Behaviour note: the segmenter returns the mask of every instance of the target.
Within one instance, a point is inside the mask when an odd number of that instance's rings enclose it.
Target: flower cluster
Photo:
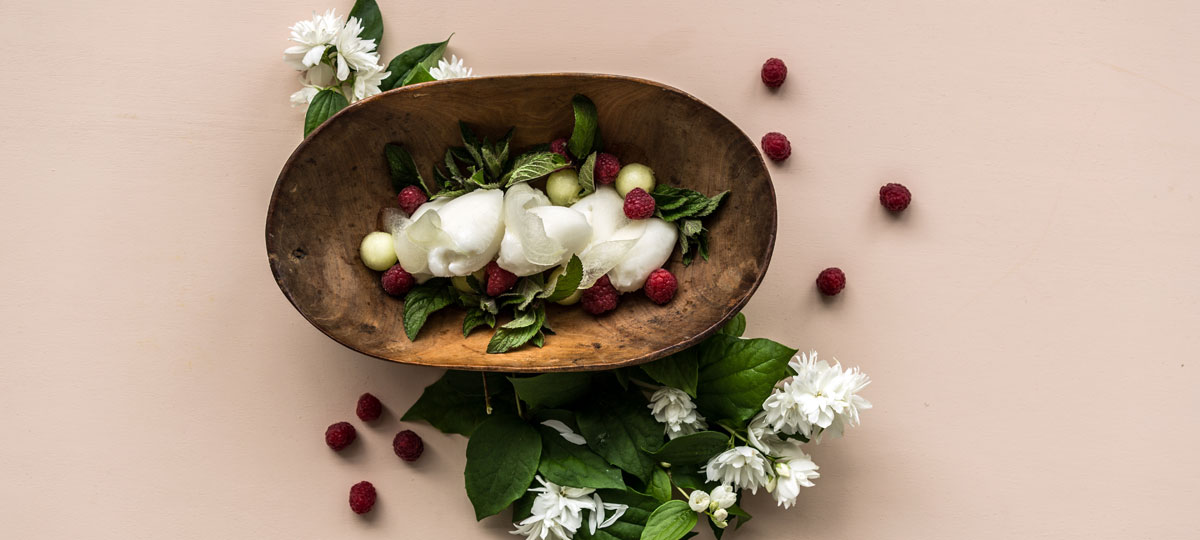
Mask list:
[[[311,20],[300,21],[291,27],[291,41],[297,43],[284,51],[284,60],[301,72],[300,81],[303,87],[291,96],[293,106],[309,104],[319,91],[329,88],[339,92],[351,102],[380,93],[380,83],[390,74],[379,62],[375,39],[362,39],[363,23],[358,17],[351,17],[345,21],[331,9],[322,14],[315,14]]]
[[[728,509],[737,503],[737,493],[728,485],[723,484],[716,487],[709,492],[698,490],[692,491],[689,497],[688,504],[692,511],[707,513],[714,524],[720,528],[728,527]]]
[[[524,536],[530,540],[570,540],[583,523],[583,512],[588,511],[588,529],[593,536],[598,529],[606,528],[616,522],[628,509],[627,505],[603,502],[594,489],[566,487],[555,484],[546,480],[539,475],[535,479],[542,487],[529,488],[529,492],[538,493],[534,500],[531,515],[517,524],[511,534]]]
[[[763,405],[766,422],[777,432],[786,435],[801,435],[806,439],[819,439],[826,431],[840,437],[847,426],[852,427],[859,423],[859,411],[870,408],[872,404],[857,394],[870,383],[869,378],[857,369],[843,370],[840,363],[830,366],[826,361],[818,361],[816,351],[796,355],[788,365],[797,375],[781,382]]]

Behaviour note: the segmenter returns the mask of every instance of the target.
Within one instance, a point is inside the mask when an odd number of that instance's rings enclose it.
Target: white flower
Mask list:
[[[689,496],[688,504],[691,509],[696,512],[704,512],[708,510],[710,503],[710,498],[709,494],[701,490],[693,490]]]
[[[557,420],[548,420],[541,422],[541,424],[559,432],[563,439],[576,445],[585,445],[586,441],[582,436],[576,433],[568,426],[564,422]]]
[[[383,80],[390,75],[390,72],[382,71],[382,67],[378,65],[372,65],[357,71],[356,70],[353,87],[353,98],[349,101],[356,101],[381,93],[379,86]]]
[[[833,366],[824,361],[817,361],[816,351],[805,354],[798,354],[789,364],[798,374],[782,383],[763,404],[766,420],[778,432],[791,434],[800,433],[807,438],[819,438],[827,431],[837,436],[842,435],[846,426],[853,426],[859,423],[859,411],[871,408],[871,403],[856,394],[869,384],[870,379],[856,368],[843,371],[839,362]]]
[[[770,465],[765,457],[757,450],[748,446],[737,446],[713,457],[705,467],[707,480],[724,484],[732,484],[737,487],[750,490],[754,494],[757,489],[768,482]]]
[[[811,487],[815,485],[810,479],[819,478],[818,467],[800,447],[799,443],[795,441],[790,441],[779,450],[780,458],[776,460],[775,469],[777,473],[776,484],[769,490],[779,506],[786,508],[794,505],[801,487]]]
[[[332,67],[326,64],[318,64],[302,72],[300,76],[300,81],[303,87],[291,96],[291,102],[293,106],[302,105],[306,105],[311,102],[313,98],[320,89],[330,86],[334,84],[333,72]]]
[[[649,406],[655,419],[659,422],[664,424],[667,436],[671,439],[694,433],[706,427],[705,419],[697,412],[694,404],[686,392],[675,388],[663,387],[656,391],[651,397]]]
[[[312,20],[298,22],[290,28],[291,32],[290,40],[299,44],[287,48],[284,52],[284,59],[299,71],[319,64],[327,47],[332,44],[339,31],[343,26],[341,17],[335,15],[334,10],[329,10],[323,15],[318,15],[314,12]]]
[[[453,54],[449,63],[443,58],[438,61],[438,65],[429,69],[430,75],[438,80],[442,80],[471,77],[473,70],[469,68],[465,68],[463,64],[463,60]]]
[[[726,509],[737,503],[737,494],[735,490],[728,485],[722,484],[713,489],[710,495],[711,502],[714,509]]]
[[[379,62],[379,55],[375,51],[376,44],[373,39],[362,40],[358,37],[362,31],[361,20],[355,17],[351,17],[337,34],[333,43],[336,48],[336,56],[337,76],[338,80],[345,80],[349,77],[351,69],[360,70],[377,66]]]
[[[535,499],[530,516],[519,523],[511,534],[525,536],[531,540],[570,540],[583,523],[583,511],[590,511],[589,528],[593,534],[598,528],[604,528],[616,522],[629,507],[621,504],[604,503],[593,489],[560,486],[544,479],[540,475],[535,478],[542,486],[528,490],[539,494]],[[614,512],[606,518],[606,511]]]
[[[725,509],[719,509],[714,511],[712,515],[713,521],[719,526],[723,527],[722,523],[727,524],[728,511]]]

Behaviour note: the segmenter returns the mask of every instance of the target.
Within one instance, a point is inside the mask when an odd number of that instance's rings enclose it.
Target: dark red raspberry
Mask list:
[[[620,163],[617,157],[611,154],[605,153],[599,153],[597,157],[594,170],[594,178],[598,184],[612,184],[615,180],[620,170]]]
[[[561,138],[555,140],[550,143],[551,152],[559,154],[567,158],[569,162],[571,158],[568,152],[568,140],[565,138]]]
[[[762,82],[767,86],[771,88],[776,88],[780,86],[785,82],[787,74],[787,67],[781,59],[775,58],[770,58],[762,65],[761,76]]]
[[[643,189],[639,187],[628,192],[625,197],[623,209],[626,216],[630,219],[645,219],[653,216],[655,209],[655,199],[647,192]]]
[[[791,146],[786,136],[781,133],[775,132],[769,132],[761,138],[761,145],[764,152],[771,160],[780,161],[787,159],[791,153]]]
[[[647,297],[656,304],[662,305],[667,303],[674,298],[677,288],[677,280],[668,270],[661,268],[655,270],[650,274],[645,283],[643,289]]]
[[[369,393],[363,393],[357,402],[356,413],[361,420],[369,422],[377,419],[381,416],[383,407],[379,399]]]
[[[428,201],[428,197],[420,187],[414,185],[410,185],[403,188],[398,195],[398,204],[405,213],[411,216],[421,205]]]
[[[375,488],[370,482],[362,481],[352,486],[350,490],[349,499],[350,508],[357,514],[362,514],[370,511],[375,503],[377,498],[377,494]]]
[[[325,434],[325,440],[327,445],[332,449],[339,452],[353,442],[356,438],[356,430],[349,422],[339,422],[329,426]]]
[[[409,462],[415,461],[423,454],[423,443],[420,437],[414,432],[410,430],[405,430],[398,433],[394,439],[393,444],[393,448],[396,454],[403,460]]]
[[[619,292],[612,286],[609,277],[606,275],[598,279],[596,283],[591,287],[583,291],[581,298],[581,304],[584,310],[590,314],[597,315],[610,311],[616,308],[619,298]]]
[[[846,284],[846,277],[844,273],[841,269],[834,267],[823,270],[816,279],[816,284],[821,293],[827,296],[833,296],[839,294],[844,288]]]
[[[383,273],[381,280],[382,287],[389,295],[396,296],[404,296],[415,284],[415,278],[398,264],[396,264]]]
[[[486,293],[490,296],[497,296],[509,290],[514,286],[518,279],[516,275],[498,266],[497,262],[493,261],[486,266]]]
[[[900,212],[906,209],[909,205],[911,201],[911,192],[903,185],[896,183],[888,183],[880,188],[879,193],[880,203],[888,210],[892,212]]]

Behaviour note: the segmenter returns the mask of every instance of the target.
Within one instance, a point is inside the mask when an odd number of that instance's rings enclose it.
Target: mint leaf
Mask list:
[[[588,156],[579,169],[578,177],[581,188],[580,197],[585,196],[595,192],[594,174],[595,162],[598,154],[594,152]]]
[[[534,153],[527,153],[517,157],[511,169],[500,179],[506,188],[522,182],[526,182],[540,178],[568,165],[567,159],[559,154],[551,152],[538,152]]]
[[[719,333],[735,337],[741,337],[746,329],[746,319],[743,313],[739,312],[722,327],[719,331]]]
[[[489,342],[486,352],[490,354],[499,354],[521,346],[528,342],[539,333],[545,320],[545,313],[543,305],[536,309],[520,315],[513,321],[498,328]],[[528,313],[532,313],[533,321],[528,323]]]
[[[407,186],[412,185],[418,186],[428,194],[429,192],[412,156],[402,145],[395,143],[389,143],[384,146],[385,157],[388,165],[392,187],[397,193]]]
[[[577,255],[573,255],[567,265],[565,272],[561,274],[553,284],[554,288],[543,291],[544,298],[549,302],[556,302],[564,299],[572,295],[577,290],[582,278],[582,265],[581,261]]]
[[[595,397],[576,414],[581,433],[588,442],[589,446],[608,461],[644,481],[648,480],[656,464],[642,449],[655,450],[661,445],[664,434],[663,427],[654,420],[642,395],[637,391],[624,393],[613,388],[593,393]]]
[[[539,426],[543,447],[538,470],[548,481],[561,485],[582,488],[603,488],[626,489],[621,471],[609,464],[602,458],[584,446],[574,444],[567,441],[555,430]]]
[[[532,301],[539,297],[543,291],[545,286],[541,281],[541,275],[526,276],[520,280],[513,291],[503,294],[503,305],[514,305],[516,310],[520,311],[526,309]]]
[[[656,461],[667,462],[674,465],[681,464],[704,464],[712,457],[728,449],[730,436],[714,431],[702,431],[692,434],[678,437],[669,441],[659,450],[651,455]]]
[[[347,99],[338,91],[331,89],[325,89],[318,92],[311,101],[307,110],[304,125],[304,136],[306,137],[315,129],[340,110],[349,105]]]
[[[687,237],[692,237],[697,235],[704,231],[703,223],[698,219],[683,219],[679,224],[679,229],[682,234]]]
[[[405,331],[410,340],[415,340],[420,330],[425,323],[429,315],[455,302],[455,296],[446,279],[431,279],[425,283],[418,285],[408,292],[405,298],[404,321]]]
[[[468,496],[474,508],[477,520],[498,513],[523,495],[533,480],[540,460],[542,446],[540,436],[536,430],[516,416],[498,413],[480,424],[469,439],[466,451],[465,485]]]
[[[593,150],[598,119],[595,105],[590,99],[581,94],[576,94],[572,100],[575,121],[571,137],[568,141],[568,148],[570,153],[577,158],[582,158]]]
[[[428,43],[414,47],[396,56],[388,63],[387,70],[391,74],[380,83],[381,90],[389,90],[403,85],[403,82],[409,78],[413,69],[419,66],[427,69],[434,66],[441,59],[450,38],[442,42]]]
[[[575,372],[571,373],[548,373],[531,377],[520,378],[514,377],[509,378],[519,397],[532,407],[557,407],[575,400],[585,394],[590,386],[591,374],[586,372]]]
[[[421,65],[415,67],[403,81],[402,86],[403,86],[438,80],[431,75],[426,66],[419,66]]]
[[[697,523],[697,513],[691,510],[687,502],[680,500],[671,500],[660,505],[650,516],[640,538],[644,540],[678,540],[684,537]]]
[[[710,421],[730,421],[739,425],[760,411],[764,400],[769,396],[776,383],[788,374],[787,362],[797,351],[767,339],[742,339],[716,333],[700,346],[697,406]]]
[[[488,380],[486,395],[491,396],[493,405],[504,410],[511,410],[512,399],[498,399],[508,387],[503,376],[498,374],[460,371],[450,370],[428,387],[400,420],[407,421],[424,420],[434,427],[445,433],[456,433],[470,437],[478,425],[489,417],[486,408],[484,377]]]
[[[655,467],[650,481],[647,485],[646,493],[660,502],[665,502],[671,499],[673,494],[670,478],[666,471],[660,467]]]
[[[705,217],[714,212],[729,193],[728,189],[708,199],[706,207],[699,210],[691,216],[696,218]]]
[[[359,35],[362,40],[370,39],[375,41],[376,50],[378,51],[383,33],[383,23],[380,10],[375,0],[357,0],[351,9],[348,16],[360,18],[361,22],[362,30]]]
[[[486,325],[490,327],[495,327],[495,316],[488,312],[477,306],[471,306],[468,309],[463,321],[463,333],[464,337],[468,337],[475,328]]]
[[[698,365],[697,348],[690,348],[662,359],[641,365],[641,369],[654,380],[661,384],[682,390],[694,398],[697,391]]]

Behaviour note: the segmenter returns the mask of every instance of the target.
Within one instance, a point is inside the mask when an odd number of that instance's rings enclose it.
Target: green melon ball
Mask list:
[[[451,282],[454,287],[464,293],[475,293],[467,279],[467,276],[456,276],[451,278]],[[486,274],[485,269],[481,269],[471,274],[481,286],[485,286],[485,278]]]
[[[647,192],[651,192],[656,185],[653,170],[646,165],[635,163],[625,165],[621,168],[615,181],[615,187],[618,193],[621,197],[625,197],[627,193],[636,188],[641,188]]]
[[[363,239],[360,245],[360,257],[367,267],[376,271],[386,271],[398,262],[391,233],[377,231],[367,234]]]
[[[577,173],[574,169],[564,169],[552,173],[547,180],[546,187],[546,192],[548,197],[553,204],[561,206],[568,206],[578,201],[580,197],[579,198],[580,186]]]

